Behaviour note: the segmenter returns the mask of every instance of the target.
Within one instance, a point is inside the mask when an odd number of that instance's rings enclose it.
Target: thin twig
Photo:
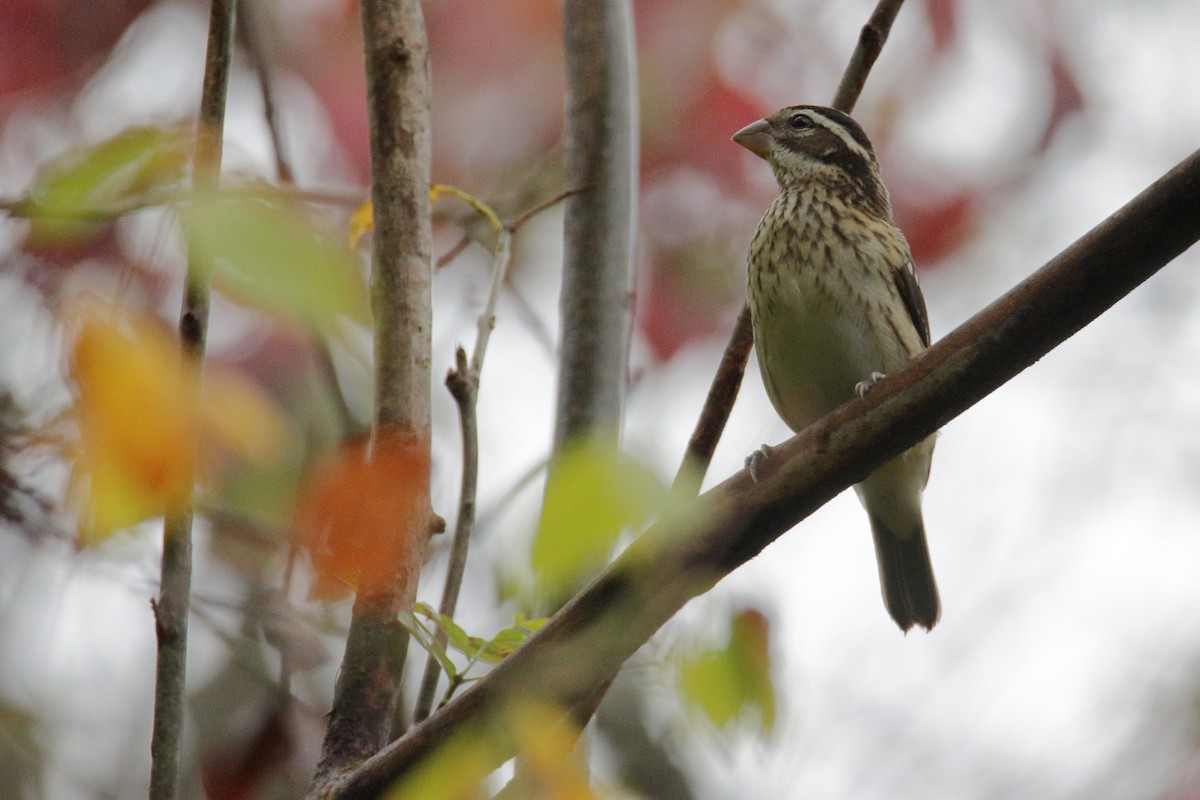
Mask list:
[[[186,683],[187,638],[191,588],[193,501],[191,496],[183,508],[171,511],[164,518],[161,582],[158,599],[152,603],[157,637],[157,653],[149,796],[153,800],[170,800],[177,795]],[[202,90],[196,129],[193,181],[196,192],[211,192],[218,188],[222,157],[224,120],[231,58],[235,0],[212,0]],[[197,402],[208,324],[210,298],[210,278],[196,254],[189,252],[179,327],[182,355],[180,370],[188,403]],[[190,474],[195,475],[197,452],[179,454],[189,461]]]
[[[674,486],[677,490],[695,493],[702,484],[740,388],[753,340],[749,307],[744,305],[737,319],[676,476]],[[858,44],[844,73],[832,105],[848,113],[852,110],[889,33],[903,0],[880,0],[861,33]]]
[[[456,258],[472,243],[473,239],[468,235],[464,235],[445,253],[439,257],[435,265],[437,269],[443,268]]]
[[[675,476],[672,491],[694,496],[698,493],[739,391],[753,343],[749,305],[744,305],[735,323],[734,330],[723,354],[697,423],[686,450],[684,460]]]
[[[0,210],[12,217],[30,219],[37,218],[73,220],[83,222],[103,223],[128,214],[155,207],[188,205],[194,197],[191,185],[161,187],[98,204],[77,207],[45,206],[32,197],[0,198]],[[276,200],[281,198],[314,204],[340,206],[351,210],[362,205],[362,191],[354,188],[302,189],[289,185],[270,184],[263,181],[252,181],[244,184],[223,185],[221,192],[223,196],[234,198],[240,197]]]
[[[463,454],[462,482],[456,527],[450,551],[447,576],[438,613],[451,619],[454,615],[464,576],[470,541],[474,530],[476,517],[479,454],[477,408],[481,372],[491,333],[495,326],[497,306],[501,289],[506,282],[511,256],[511,241],[518,228],[537,214],[550,208],[580,190],[567,190],[523,213],[511,222],[500,227],[493,257],[493,267],[487,300],[477,322],[476,342],[469,363],[463,347],[456,349],[456,366],[447,375],[446,384],[458,406],[462,434]],[[414,720],[419,722],[427,717],[432,709],[441,670],[436,658],[430,653],[423,676],[414,713]],[[443,646],[447,640],[446,632],[439,627],[434,637]]]
[[[590,185],[567,189],[527,210],[506,225],[507,229],[513,233],[533,217],[548,210],[569,198],[594,188]]]
[[[261,0],[243,4],[239,31],[247,54],[254,68],[264,106],[264,116],[271,141],[277,179],[284,184],[293,184],[294,172],[286,156],[271,79],[270,66],[261,16],[262,12]]]
[[[879,381],[865,399],[854,399],[776,448],[767,472],[754,481],[744,469],[694,501],[689,509],[653,525],[528,641],[482,679],[419,726],[363,764],[330,797],[339,800],[376,798],[461,730],[482,730],[492,735],[487,757],[497,765],[513,755],[517,743],[501,726],[485,727],[513,697],[574,707],[581,704],[689,600],[707,590],[836,495],[938,429],[1047,354],[1200,239],[1200,154],[1198,150],[1038,271],[886,379]]]
[[[844,73],[832,103],[833,107],[848,113],[852,112],[862,91],[869,73],[880,53],[904,0],[880,0],[868,21],[861,30],[858,44]]]
[[[480,373],[491,333],[495,325],[495,310],[510,260],[512,234],[507,226],[499,231],[493,262],[492,278],[487,301],[477,323],[477,334],[473,353],[469,362],[464,349],[459,347],[456,352],[456,367],[447,375],[446,384],[458,405],[462,436],[463,455],[462,482],[457,520],[449,558],[448,571],[439,610],[446,617],[454,617],[465,571],[469,545],[475,522],[479,454],[477,412]],[[419,722],[427,717],[432,709],[440,670],[436,660],[431,654],[427,661],[414,713],[414,720]],[[445,631],[439,628],[435,637],[443,644],[446,640]]]

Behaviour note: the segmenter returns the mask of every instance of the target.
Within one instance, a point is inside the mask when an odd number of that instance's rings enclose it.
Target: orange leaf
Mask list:
[[[427,501],[429,476],[428,446],[409,435],[394,433],[371,437],[361,436],[347,441],[315,464],[303,485],[296,511],[295,533],[298,543],[309,549],[318,580],[311,594],[322,599],[334,599],[352,588],[389,586],[404,560],[421,556],[428,527]]]

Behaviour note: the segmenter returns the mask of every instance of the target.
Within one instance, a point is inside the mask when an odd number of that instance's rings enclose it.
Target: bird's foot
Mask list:
[[[881,379],[887,376],[883,373],[875,371],[871,373],[868,379],[861,381],[856,384],[854,389],[855,393],[859,399],[863,399],[873,386]]]
[[[776,449],[768,445],[763,444],[760,449],[755,451],[745,459],[745,466],[753,483],[759,483],[759,471],[765,462],[773,456]]]

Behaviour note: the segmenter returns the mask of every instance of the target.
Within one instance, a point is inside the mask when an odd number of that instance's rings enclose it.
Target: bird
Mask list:
[[[781,190],[765,212],[753,236],[748,254],[747,289],[755,348],[766,392],[784,423],[797,432],[857,396],[863,397],[876,381],[903,366],[930,345],[928,314],[907,241],[892,219],[890,199],[871,143],[861,126],[845,112],[816,105],[788,106],[737,131],[732,140],[768,162]],[[930,631],[939,620],[941,605],[928,548],[921,501],[928,479],[935,438],[930,436],[854,485],[872,529],[884,604],[893,620],[906,633],[915,625]]]

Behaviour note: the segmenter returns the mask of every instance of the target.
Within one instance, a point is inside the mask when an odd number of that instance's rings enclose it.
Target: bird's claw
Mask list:
[[[759,483],[759,469],[774,453],[775,449],[769,445],[763,444],[760,449],[755,451],[745,459],[745,466],[753,483]]]
[[[859,399],[863,399],[877,381],[887,376],[883,373],[875,371],[871,373],[868,379],[861,381],[856,384],[854,389],[855,393]]]

